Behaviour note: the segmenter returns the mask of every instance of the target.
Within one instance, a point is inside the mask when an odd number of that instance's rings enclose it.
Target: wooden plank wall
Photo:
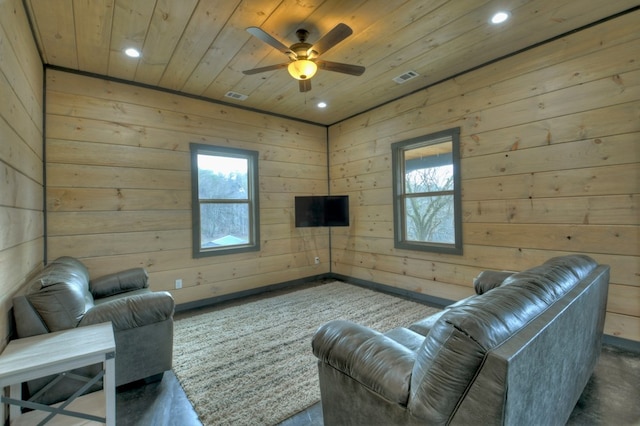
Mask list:
[[[48,259],[68,254],[83,259],[93,277],[131,267],[142,266],[148,268],[152,290],[171,290],[179,304],[327,273],[329,269],[328,229],[295,229],[293,215],[294,195],[320,195],[328,192],[326,128],[172,94],[50,69],[46,73],[47,86],[46,145]],[[259,151],[261,251],[257,252],[193,259],[191,247],[190,142],[235,147]],[[174,290],[175,279],[183,279],[183,289]],[[320,256],[321,264],[314,265],[314,256]]]
[[[43,99],[43,69],[21,0],[0,1],[0,198],[0,312],[0,351],[5,346],[9,336],[9,322],[12,297],[30,276],[42,267],[44,234],[43,205],[42,105]]]
[[[454,300],[472,294],[472,278],[485,269],[524,270],[557,255],[583,252],[612,267],[605,333],[640,342],[640,33],[638,27],[640,12],[634,12],[478,69],[330,127],[329,135],[331,192],[351,194],[352,227],[332,229],[332,269],[334,273]],[[464,255],[460,256],[432,254],[393,249],[390,145],[394,142],[457,126],[461,127]]]

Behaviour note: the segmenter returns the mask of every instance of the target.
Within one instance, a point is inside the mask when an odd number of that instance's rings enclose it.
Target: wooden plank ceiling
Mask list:
[[[173,90],[206,98],[322,124],[331,124],[501,57],[606,18],[637,6],[637,0],[493,0],[143,0],[24,0],[43,62],[52,65]],[[296,29],[303,28],[309,31],[308,42],[313,44],[339,23],[345,23],[353,29],[353,34],[322,55],[321,59],[365,66],[366,70],[362,76],[353,76],[320,69],[311,80],[312,90],[301,94],[297,82],[283,69],[245,76],[243,70],[289,62],[288,56],[246,32],[246,27],[257,26],[288,46],[296,42]],[[498,10],[510,11],[511,19],[500,25],[489,24],[489,18]],[[393,78],[412,70],[419,75],[400,85]],[[122,53],[128,47],[138,48],[142,54],[136,60]],[[224,96],[230,91],[249,96],[245,101],[237,100]],[[316,106],[321,100],[329,105],[322,110]]]

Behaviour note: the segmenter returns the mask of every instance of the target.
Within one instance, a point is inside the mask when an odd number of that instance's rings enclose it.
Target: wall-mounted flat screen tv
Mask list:
[[[332,196],[295,196],[295,227],[348,226],[349,226],[349,203],[348,196],[344,195]]]

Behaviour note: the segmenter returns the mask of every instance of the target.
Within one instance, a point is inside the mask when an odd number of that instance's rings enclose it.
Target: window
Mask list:
[[[394,203],[394,240],[396,248],[430,251],[455,254],[462,254],[460,169],[459,128],[456,128],[392,144],[393,191]]]
[[[259,250],[258,161],[258,153],[254,151],[210,146],[191,143],[191,150],[193,257],[199,257]]]

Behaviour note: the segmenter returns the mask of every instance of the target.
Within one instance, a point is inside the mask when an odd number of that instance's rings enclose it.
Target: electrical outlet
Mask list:
[[[315,262],[315,264],[319,264],[320,262],[320,258],[316,256],[314,260]]]
[[[176,279],[175,282],[175,288],[177,289],[181,289],[182,287],[182,279]]]

